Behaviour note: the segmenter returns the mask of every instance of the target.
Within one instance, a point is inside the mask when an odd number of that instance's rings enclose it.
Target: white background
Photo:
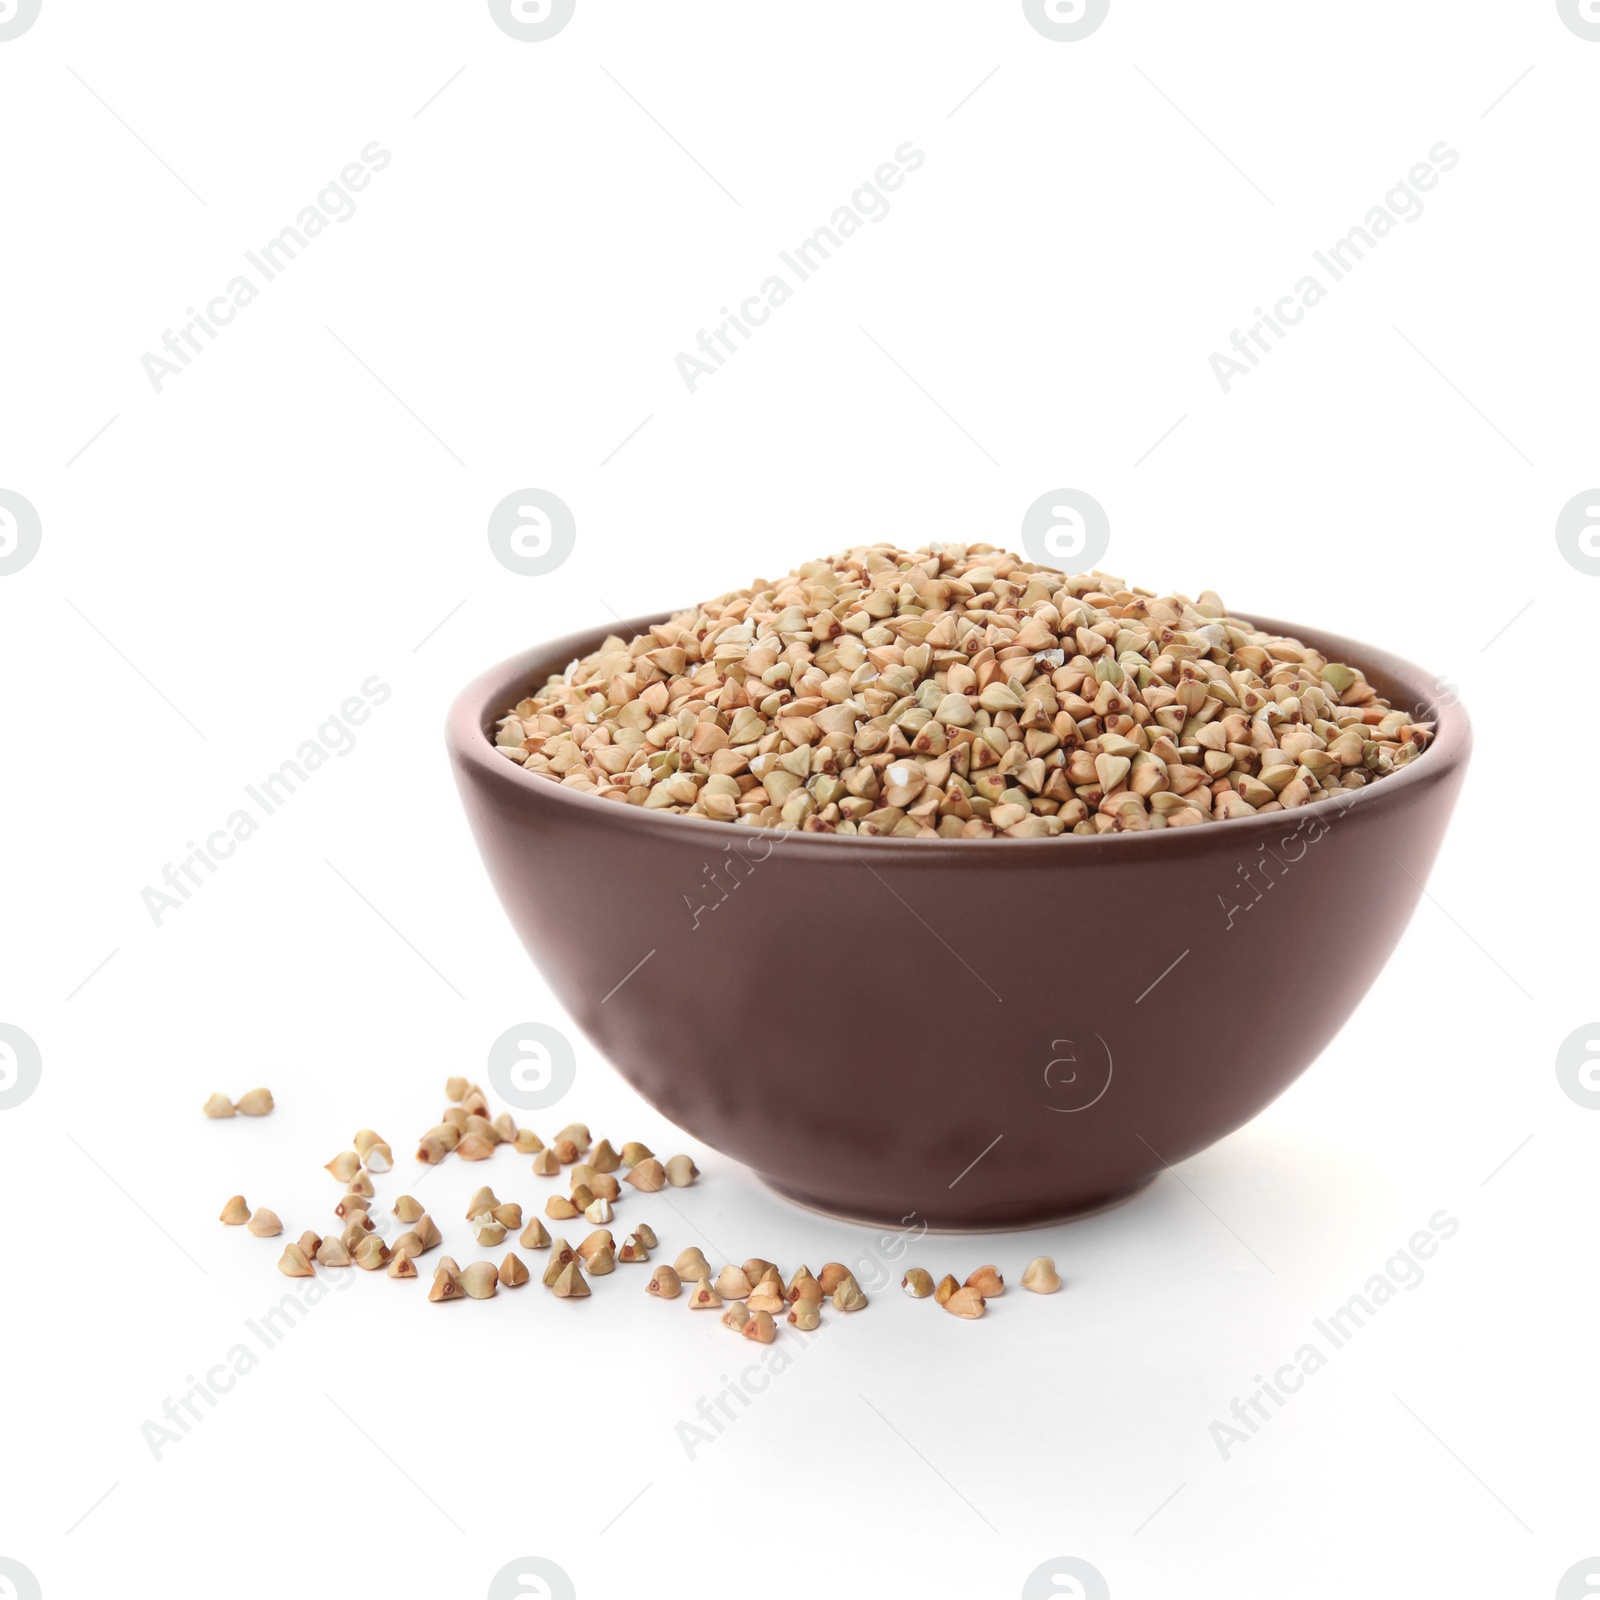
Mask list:
[[[42,1086],[0,1119],[0,1555],[25,1564],[47,1595],[479,1594],[516,1557],[556,1561],[581,1596],[742,1590],[1013,1595],[1052,1557],[1092,1562],[1112,1596],[1555,1595],[1564,1572],[1600,1552],[1595,1473],[1593,1180],[1600,1116],[1561,1093],[1555,1050],[1592,1016],[1594,578],[1562,561],[1556,513],[1595,481],[1596,45],[1546,3],[1304,6],[1118,0],[1092,38],[1049,42],[1014,3],[812,6],[588,0],[549,43],[515,42],[480,3],[253,7],[45,2],[37,24],[0,48],[0,482],[39,510],[41,553],[0,585],[0,706],[5,752],[1,1018],[38,1042]],[[887,1289],[809,1348],[692,1460],[676,1428],[757,1356],[710,1318],[650,1300],[628,1266],[575,1306],[532,1286],[482,1305],[428,1306],[421,1287],[363,1275],[326,1300],[158,1462],[140,1432],[282,1295],[278,1249],[213,1220],[232,1191],[320,1233],[336,1195],[321,1165],[369,1123],[403,1147],[437,1116],[447,1073],[482,1077],[489,1042],[528,1019],[573,1033],[579,1078],[541,1132],[571,1118],[701,1160],[697,1187],[618,1208],[678,1248],[812,1265],[863,1250],[871,1234],[793,1210],[645,1108],[561,1016],[500,915],[460,816],[442,750],[443,709],[469,676],[541,637],[710,595],[855,541],[1015,538],[1023,509],[1058,485],[1093,493],[1111,516],[1111,571],[1386,644],[1459,685],[1479,734],[1473,772],[1429,891],[1389,968],[1324,1057],[1258,1121],[1110,1214],[1026,1235],[921,1241],[908,1256],[938,1273],[1053,1252],[1069,1284],[1054,1300],[1010,1292],[972,1325]],[[1228,396],[1207,360],[1443,139],[1460,165]],[[909,139],[924,167],[694,396],[673,360]],[[358,737],[158,928],[140,896],[374,673],[393,691]],[[393,156],[358,201],[158,395],[140,360],[375,139]],[[1460,1226],[1425,1271],[1227,1460],[1210,1429],[1443,1208]],[[489,509],[530,485],[561,495],[578,520],[576,552],[550,577],[515,577],[488,548]],[[534,1211],[550,1188],[510,1154],[429,1174],[421,1191],[465,1263],[464,1196],[484,1179]],[[278,1097],[270,1120],[206,1123],[200,1102],[265,1082]],[[1251,992],[1247,971],[1190,1027],[1223,1029]]]

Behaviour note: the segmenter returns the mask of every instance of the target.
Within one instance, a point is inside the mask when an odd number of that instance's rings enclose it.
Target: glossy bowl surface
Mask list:
[[[526,694],[616,630],[631,635],[657,617],[557,639],[490,669],[461,692],[446,732],[463,803],[491,879],[517,934],[567,1010],[621,1074],[667,1117],[804,1205],[861,1220],[962,1230],[1029,1225],[1107,1205],[1252,1119],[1308,1067],[1347,1020],[1396,945],[1421,895],[1465,774],[1472,733],[1460,704],[1433,705],[1434,676],[1378,649],[1288,622],[1257,621],[1359,667],[1393,704],[1436,716],[1437,740],[1410,766],[1342,801],[1188,829],[1038,840],[917,841],[780,832],[691,819],[596,799],[526,772],[492,748],[494,722]]]

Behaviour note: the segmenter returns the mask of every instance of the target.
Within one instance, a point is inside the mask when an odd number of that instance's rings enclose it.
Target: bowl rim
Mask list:
[[[650,831],[665,828],[678,840],[770,841],[822,853],[910,853],[907,860],[999,860],[1054,851],[1063,862],[1115,853],[1165,851],[1177,857],[1231,838],[1239,845],[1298,820],[1291,812],[1276,812],[1234,819],[1216,826],[1020,839],[921,839],[816,833],[730,823],[604,800],[531,773],[498,753],[490,732],[496,721],[545,677],[588,652],[611,634],[632,638],[685,608],[583,629],[532,647],[480,673],[455,697],[446,720],[446,741],[455,760],[510,796],[520,790],[535,805],[577,806],[597,817],[609,813],[615,824]],[[1437,724],[1434,742],[1400,771],[1348,794],[1348,798],[1299,809],[1305,816],[1397,805],[1415,788],[1443,783],[1465,765],[1473,745],[1470,719],[1458,697],[1442,704],[1428,700],[1426,685],[1442,686],[1447,681],[1386,650],[1330,632],[1244,612],[1233,612],[1261,630],[1307,643],[1331,659],[1359,666],[1368,677],[1386,678],[1404,691],[1414,710],[1430,710]]]

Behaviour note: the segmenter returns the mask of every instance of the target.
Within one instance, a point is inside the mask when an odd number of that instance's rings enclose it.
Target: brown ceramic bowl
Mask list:
[[[1104,1206],[1240,1127],[1286,1089],[1339,1031],[1389,956],[1418,902],[1464,777],[1472,735],[1460,705],[1436,706],[1437,740],[1413,765],[1339,802],[1188,829],[1038,840],[916,841],[755,830],[605,802],[527,773],[492,748],[494,722],[525,695],[614,630],[604,626],[541,646],[487,671],[461,694],[448,717],[448,741],[464,805],[494,886],[524,945],[571,1016],[630,1083],[667,1117],[801,1203],[851,1218],[961,1230],[1029,1225]],[[1385,697],[1413,712],[1430,706],[1433,676],[1385,652],[1293,623],[1259,621],[1360,667]]]

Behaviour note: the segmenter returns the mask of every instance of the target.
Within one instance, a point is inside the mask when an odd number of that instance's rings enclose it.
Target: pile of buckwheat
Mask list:
[[[1068,577],[987,545],[939,545],[909,553],[885,544],[854,549],[684,611],[629,642],[614,634],[499,720],[496,747],[534,774],[604,799],[717,821],[805,831],[918,838],[1028,838],[1187,826],[1300,807],[1368,784],[1417,757],[1434,727],[1387,703],[1357,669],[1229,615],[1216,594],[1158,596],[1101,573]]]

